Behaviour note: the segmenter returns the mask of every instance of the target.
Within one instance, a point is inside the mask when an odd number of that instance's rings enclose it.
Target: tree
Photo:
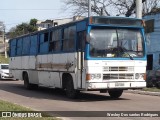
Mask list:
[[[67,7],[68,8],[64,7],[66,8],[64,9],[73,8],[73,14],[78,16],[81,15],[82,15],[88,12],[88,0],[63,0],[63,1]],[[110,15],[107,9],[110,4],[108,1],[109,0],[91,0],[91,6],[92,12],[98,15],[102,14],[101,13],[101,9],[103,8],[103,9],[108,16]]]
[[[114,7],[118,10],[119,14],[116,15],[126,15],[124,16],[128,17],[132,15],[135,14],[136,2],[136,0],[120,0],[122,1],[116,0],[111,0],[111,5],[112,3]],[[143,6],[143,15],[148,14],[153,11],[152,10],[152,9],[160,7],[159,6],[160,0],[142,0]]]
[[[0,23],[0,43],[3,42],[4,42],[4,38],[5,34],[4,36],[5,32],[5,26],[3,22],[1,20]]]
[[[3,22],[1,20],[0,23],[0,38],[3,34],[4,28],[5,27]]]
[[[31,19],[29,24],[33,26],[36,26],[37,20],[38,19],[33,18],[35,19]]]
[[[11,28],[8,35],[9,35],[9,38],[13,38],[18,36],[30,33],[38,30],[36,25],[37,21],[37,19],[31,19],[29,23],[28,25],[28,23],[24,23],[20,24],[15,27]]]
[[[91,7],[92,13],[98,15],[102,15],[102,13],[103,13],[108,16],[117,16],[121,15],[129,17],[130,16],[134,14],[135,14],[136,2],[136,0],[91,0]],[[81,15],[86,14],[88,11],[88,0],[63,0],[63,1],[67,7],[65,7],[65,9],[69,9],[72,8],[73,10],[73,14],[78,16]],[[143,15],[148,13],[152,11],[153,8],[155,8],[159,7],[160,1],[160,0],[142,0],[143,4]]]
[[[148,0],[148,1],[144,3],[143,11],[143,15],[149,14],[154,12],[155,10],[159,9],[160,0]]]

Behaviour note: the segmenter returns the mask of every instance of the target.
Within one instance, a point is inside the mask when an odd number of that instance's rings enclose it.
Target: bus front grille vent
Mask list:
[[[110,71],[134,71],[134,67],[129,66],[131,67],[105,67],[107,66],[103,67],[103,71],[105,72]]]
[[[118,79],[130,79],[130,80],[134,79],[134,74],[129,74],[131,73],[127,74],[103,74],[103,80],[107,80]]]

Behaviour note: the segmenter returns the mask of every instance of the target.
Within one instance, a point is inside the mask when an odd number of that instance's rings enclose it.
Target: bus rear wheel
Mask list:
[[[118,98],[122,95],[123,91],[124,90],[109,90],[108,92],[111,98]]]
[[[72,99],[76,98],[79,92],[80,91],[75,90],[74,88],[73,81],[72,80],[68,80],[66,84],[66,93],[67,97]]]

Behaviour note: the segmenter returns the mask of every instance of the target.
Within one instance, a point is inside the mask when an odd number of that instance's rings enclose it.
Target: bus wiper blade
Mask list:
[[[127,50],[122,47],[121,48],[123,51],[123,53],[127,53],[127,54],[131,60],[134,60],[132,56],[129,54]]]

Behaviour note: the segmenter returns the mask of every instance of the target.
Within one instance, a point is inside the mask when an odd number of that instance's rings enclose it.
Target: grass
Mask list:
[[[9,57],[7,58],[5,58],[5,56],[1,54],[0,57],[0,63],[9,63]]]
[[[18,105],[8,102],[0,100],[0,104],[1,108],[0,106],[0,111],[33,111],[31,109],[23,107],[19,105]]]
[[[30,111],[34,111],[28,108],[23,107],[19,105],[14,104],[9,102],[3,101],[0,100],[0,111],[2,111],[2,112],[5,111],[12,111],[14,112],[19,111],[17,112],[23,111],[21,112]],[[23,117],[25,118],[19,118],[17,117],[18,118],[11,117],[13,118],[3,118],[1,117],[0,119],[1,120],[60,120],[60,119],[52,117],[46,114],[41,114],[47,116],[48,116],[48,117],[30,118],[32,117],[28,118]],[[0,117],[1,115],[1,114],[0,112]]]
[[[157,87],[153,87],[151,88],[143,88],[142,90],[146,91],[155,92],[160,92],[160,89],[156,88]]]

